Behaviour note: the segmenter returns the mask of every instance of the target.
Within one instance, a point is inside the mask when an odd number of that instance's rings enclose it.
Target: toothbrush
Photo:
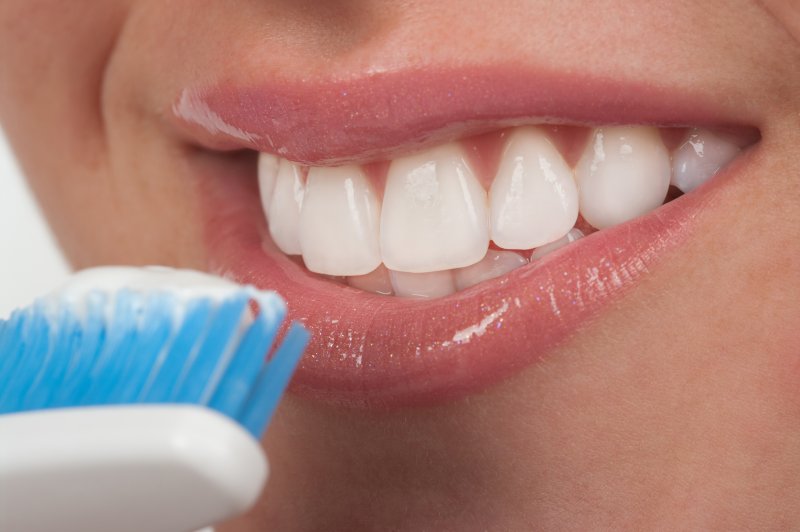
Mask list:
[[[18,532],[58,531],[63,532],[187,532],[218,523],[245,512],[257,500],[268,475],[267,461],[258,443],[310,337],[303,327],[294,323],[268,363],[264,359],[287,312],[280,296],[196,272],[158,268],[102,268],[79,273],[65,288],[0,322],[0,530]]]

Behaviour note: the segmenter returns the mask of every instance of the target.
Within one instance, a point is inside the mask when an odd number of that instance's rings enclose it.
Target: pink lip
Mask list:
[[[711,206],[721,183],[750,157],[744,156],[709,183],[639,219],[595,233],[566,248],[503,277],[439,300],[423,301],[371,295],[312,276],[277,250],[269,238],[259,200],[254,166],[237,155],[203,153],[190,159],[191,171],[197,178],[204,202],[205,232],[211,271],[281,293],[288,302],[291,317],[304,321],[313,333],[312,342],[293,383],[294,392],[328,401],[369,406],[425,404],[478,391],[546,357],[553,348],[587,325],[596,314],[634,286],[692,234],[702,210]],[[249,148],[279,153],[294,160],[309,162],[372,159],[414,146],[531,117],[569,123],[628,123],[741,125],[699,96],[677,96],[676,92],[562,75],[525,76],[508,69],[380,74],[352,81],[311,84],[296,82],[266,84],[251,88],[185,89],[175,106],[178,125],[194,144],[218,150]]]
[[[382,159],[426,145],[530,121],[581,124],[639,123],[669,126],[740,125],[729,120],[713,98],[656,86],[537,70],[531,71],[512,66],[483,66],[467,68],[392,72],[375,74],[350,80],[307,81],[303,80],[269,81],[246,87],[227,85],[186,88],[173,106],[174,121],[192,140],[212,149],[234,149],[243,147],[274,153],[294,161],[316,165]]]

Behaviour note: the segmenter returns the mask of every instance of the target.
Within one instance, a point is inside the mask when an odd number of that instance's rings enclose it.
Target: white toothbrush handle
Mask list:
[[[187,532],[223,521],[246,511],[258,498],[268,476],[268,464],[258,442],[237,424],[216,412],[197,406],[134,405],[126,406],[59,409],[0,416],[0,529],[19,532],[109,532]]]

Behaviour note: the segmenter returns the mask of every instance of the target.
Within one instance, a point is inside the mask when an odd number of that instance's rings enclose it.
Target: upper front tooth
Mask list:
[[[578,183],[581,214],[588,223],[599,229],[612,226],[636,218],[662,205],[668,191],[670,178],[670,164],[669,155],[656,128],[648,127],[609,127],[596,129],[576,168],[576,178]]]
[[[305,265],[310,271],[331,275],[364,275],[376,269],[381,262],[379,236],[380,204],[360,166],[351,166],[337,167],[313,167],[309,171],[299,224],[299,238]]]
[[[686,140],[674,153],[672,183],[682,191],[688,193],[706,181],[735,157],[739,153],[740,149],[737,145],[724,139],[710,131],[702,129],[696,129],[691,132]]]
[[[261,201],[264,212],[268,217],[269,210],[273,195],[279,166],[279,158],[271,154],[265,153],[260,153],[258,161],[258,181]]]
[[[477,180],[463,152],[456,144],[449,144],[415,155],[393,160],[388,173],[382,209],[380,241],[383,262],[391,270],[407,272],[426,272],[463,267],[480,261],[488,250],[489,235],[486,193]]]
[[[504,151],[498,171],[489,193],[491,212],[491,239],[500,247],[510,249],[531,249],[559,239],[573,227],[578,215],[578,193],[572,172],[557,150],[541,130],[534,128],[518,128],[510,137]]]
[[[297,165],[286,160],[281,160],[278,170],[273,193],[267,210],[270,235],[278,247],[285,253],[291,255],[301,255],[298,226],[300,213],[303,202],[305,190],[301,168]]]

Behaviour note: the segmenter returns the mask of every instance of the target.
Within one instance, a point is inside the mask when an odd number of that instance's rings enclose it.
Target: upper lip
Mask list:
[[[247,85],[225,84],[185,87],[175,99],[171,114],[174,124],[193,142],[209,149],[228,150],[246,148],[272,153],[303,164],[324,165],[380,160],[436,143],[521,123],[565,123],[577,125],[642,124],[665,126],[739,126],[756,123],[754,117],[743,116],[710,95],[640,82],[626,82],[578,74],[526,69],[509,65],[395,71],[364,75],[353,79],[276,80]]]

